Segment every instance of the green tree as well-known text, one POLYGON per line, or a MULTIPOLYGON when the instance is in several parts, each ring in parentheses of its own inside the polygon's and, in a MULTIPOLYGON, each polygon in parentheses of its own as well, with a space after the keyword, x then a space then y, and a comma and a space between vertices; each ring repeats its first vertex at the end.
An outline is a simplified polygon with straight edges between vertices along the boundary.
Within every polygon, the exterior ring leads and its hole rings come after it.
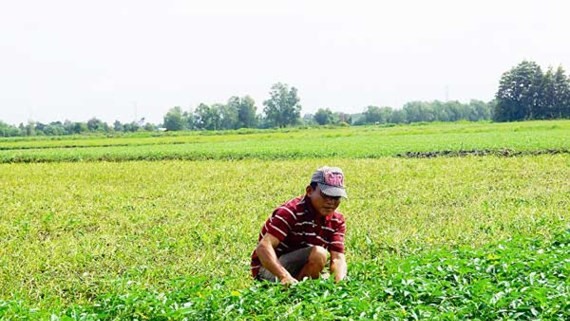
POLYGON ((74 122, 67 120, 65 120, 63 124, 66 134, 72 135, 75 134, 80 134, 88 131, 87 124, 83 122, 74 122))
POLYGON ((165 128, 170 131, 178 131, 183 130, 186 128, 186 124, 184 119, 182 109, 178 106, 171 108, 164 117, 163 119, 165 128))
POLYGON ((496 94, 496 102, 495 109, 493 113, 493 120, 498 121, 516 121, 534 118, 534 114, 539 113, 540 100, 543 74, 541 68, 535 62, 529 61, 522 61, 519 65, 504 73, 500 79, 499 88, 496 94))
POLYGON ((380 108, 377 106, 368 106, 364 112, 363 114, 364 118, 364 123, 369 124, 373 124, 380 123, 381 119, 381 115, 380 108))
POLYGON ((570 118, 570 78, 567 77, 563 68, 560 65, 555 72, 553 82, 556 95, 556 98, 554 103, 556 107, 552 111, 551 118, 570 118))
POLYGON ((145 125, 144 123, 143 129, 146 131, 155 131, 157 130, 157 126, 154 124, 150 123, 146 123, 145 125))
POLYGON ((403 107, 403 111, 405 112, 407 121, 411 123, 412 122, 431 122, 435 120, 435 114, 434 110, 430 104, 425 102, 417 101, 407 102, 403 107))
POLYGON ((270 98, 263 103, 265 107, 264 112, 267 119, 273 126, 282 127, 293 125, 299 122, 301 109, 300 100, 297 93, 297 90, 294 86, 289 89, 288 85, 281 83, 276 83, 271 87, 270 98))
POLYGON ((11 125, 8 124, 1 121, 0 122, 0 136, 7 137, 20 136, 21 134, 20 130, 15 126, 11 125))
POLYGON ((444 104, 450 121, 468 120, 470 112, 468 106, 467 106, 463 104, 458 101, 449 101, 444 104))
POLYGON ((45 134, 45 132, 44 132, 48 125, 40 122, 34 122, 34 129, 35 135, 40 136, 46 135, 45 134))
POLYGON ((65 135, 65 129, 63 125, 60 121, 55 121, 57 122, 51 122, 50 124, 46 125, 44 129, 43 130, 45 134, 45 135, 54 136, 58 136, 65 135))
POLYGON ((87 132, 88 130, 87 124, 84 122, 74 122, 73 125, 73 129, 75 134, 79 134, 87 132))
POLYGON ((395 124, 405 123, 406 121, 406 113, 401 109, 395 109, 392 113, 389 122, 395 124))
POLYGON ((368 124, 381 124, 390 122, 391 115, 393 111, 391 107, 386 107, 368 106, 364 113, 363 112, 364 118, 364 122, 368 124))
POLYGON ((185 129, 192 130, 196 129, 195 120, 195 116, 193 111, 184 111, 182 115, 183 120, 185 129))
POLYGON ((211 107, 203 103, 201 103, 196 109, 194 113, 195 125, 197 129, 206 130, 219 130, 221 127, 221 117, 219 109, 219 104, 215 104, 211 107))
POLYGON ((468 119, 471 121, 489 120, 491 117, 491 111, 490 104, 488 104, 482 101, 478 100, 471 100, 468 106, 469 112, 468 119))
POLYGON ((314 120, 317 124, 322 125, 332 124, 334 120, 333 112, 328 108, 324 109, 323 110, 322 108, 317 111, 313 117, 314 120))
POLYGON ((249 96, 245 96, 241 98, 236 96, 232 96, 228 101, 227 105, 237 110, 237 128, 253 128, 257 126, 257 121, 258 121, 256 113, 257 109, 254 99, 249 96))
POLYGON ((113 124, 113 130, 117 132, 122 132, 124 131, 124 127, 122 123, 118 120, 114 120, 116 121, 113 124))
POLYGON ((124 132, 138 132, 141 127, 139 123, 135 121, 133 121, 129 123, 125 123, 123 126, 124 130, 124 132))
POLYGON ((305 126, 314 126, 319 124, 315 121, 314 115, 309 113, 305 113, 307 114, 303 114, 301 118, 301 124, 305 126))
POLYGON ((554 79, 554 73, 551 67, 544 73, 542 80, 541 89, 539 95, 539 100, 537 106, 533 113, 533 119, 550 119, 555 118, 559 104, 557 92, 554 79))
POLYGON ((66 119, 63 124, 63 125, 65 132, 66 135, 70 135, 73 134, 72 128, 73 124, 72 122, 66 119))
POLYGON ((27 125, 25 127, 24 131, 26 136, 36 136, 35 125, 36 123, 32 121, 28 121, 27 125))
POLYGON ((104 132, 108 131, 108 124, 94 117, 87 121, 87 126, 88 130, 93 132, 95 131, 104 132))
POLYGON ((450 121, 450 116, 447 109, 447 105, 441 101, 435 100, 435 101, 431 103, 433 109, 435 120, 438 121, 446 122, 450 121))
POLYGON ((216 107, 218 109, 220 116, 220 129, 230 130, 231 129, 237 129, 239 124, 238 113, 238 107, 228 104, 225 105, 221 104, 217 104, 216 107))
POLYGON ((352 116, 349 114, 342 112, 339 112, 335 113, 335 119, 337 119, 339 124, 351 124, 352 122, 352 116))

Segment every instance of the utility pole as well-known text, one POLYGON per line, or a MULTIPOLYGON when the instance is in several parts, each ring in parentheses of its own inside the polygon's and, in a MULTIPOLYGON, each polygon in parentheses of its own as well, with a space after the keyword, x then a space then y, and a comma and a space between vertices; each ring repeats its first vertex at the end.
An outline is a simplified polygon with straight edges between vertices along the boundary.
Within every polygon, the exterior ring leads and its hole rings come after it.
POLYGON ((135 101, 133 102, 134 112, 134 122, 138 123, 138 112, 137 108, 138 110, 137 102, 135 101))

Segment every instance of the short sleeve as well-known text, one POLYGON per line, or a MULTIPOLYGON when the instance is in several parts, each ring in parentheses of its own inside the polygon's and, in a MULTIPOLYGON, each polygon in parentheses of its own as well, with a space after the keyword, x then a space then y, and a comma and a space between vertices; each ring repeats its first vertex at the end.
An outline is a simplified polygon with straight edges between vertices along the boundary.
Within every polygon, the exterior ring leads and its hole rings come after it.
POLYGON ((335 219, 336 226, 330 240, 329 251, 333 251, 341 253, 344 253, 345 247, 344 240, 345 238, 346 224, 343 218, 342 217, 336 220, 335 219))
POLYGON ((281 206, 275 210, 270 218, 266 221, 265 228, 267 233, 269 233, 279 239, 279 241, 283 241, 287 236, 290 232, 296 221, 296 217, 292 210, 284 206, 281 206))

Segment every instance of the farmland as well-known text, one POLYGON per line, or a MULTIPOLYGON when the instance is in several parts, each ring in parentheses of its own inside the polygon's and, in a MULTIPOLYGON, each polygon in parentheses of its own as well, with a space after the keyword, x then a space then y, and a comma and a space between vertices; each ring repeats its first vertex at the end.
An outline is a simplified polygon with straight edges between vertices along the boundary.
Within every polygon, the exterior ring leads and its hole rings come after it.
POLYGON ((503 124, 437 124, 410 126, 310 129, 144 136, 8 139, 0 141, 0 319, 56 319, 78 320, 115 319, 162 320, 308 319, 325 320, 350 319, 568 319, 570 308, 570 179, 570 120, 503 124), (249 258, 261 226, 275 205, 302 193, 312 170, 326 163, 344 168, 350 197, 340 205, 348 224, 346 244, 350 279, 336 286, 329 280, 306 281, 290 289, 253 283, 249 276, 249 258), (445 157, 410 157, 409 152, 438 152, 485 151, 485 156, 445 157))
POLYGON ((76 139, 45 137, 30 140, 14 139, 0 140, 0 163, 78 161, 170 160, 208 160, 212 159, 229 160, 256 158, 264 160, 337 157, 342 158, 377 158, 413 152, 486 150, 492 153, 499 153, 504 150, 511 150, 523 153, 551 150, 568 153, 570 129, 567 121, 543 122, 500 124, 450 124, 402 126, 390 127, 366 127, 323 129, 288 129, 277 131, 262 131, 258 130, 229 132, 194 132, 188 135, 179 135, 168 133, 158 136, 139 136, 106 138, 96 137, 80 137, 76 139))

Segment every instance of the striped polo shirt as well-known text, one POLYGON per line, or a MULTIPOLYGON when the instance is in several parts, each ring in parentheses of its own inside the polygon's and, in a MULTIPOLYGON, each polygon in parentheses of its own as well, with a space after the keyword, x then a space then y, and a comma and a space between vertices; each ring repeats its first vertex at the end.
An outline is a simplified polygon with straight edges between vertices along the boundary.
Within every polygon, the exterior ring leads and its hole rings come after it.
MULTIPOLYGON (((284 254, 303 248, 311 246, 321 246, 329 251, 334 251, 344 253, 344 239, 346 226, 344 218, 341 213, 335 211, 333 214, 323 217, 316 214, 309 200, 306 196, 299 196, 279 206, 266 221, 261 230, 258 242, 268 233, 276 237, 280 242, 275 250, 278 258, 284 254)), ((252 277, 256 277, 261 266, 261 263, 255 250, 252 252, 251 267, 252 277)))

